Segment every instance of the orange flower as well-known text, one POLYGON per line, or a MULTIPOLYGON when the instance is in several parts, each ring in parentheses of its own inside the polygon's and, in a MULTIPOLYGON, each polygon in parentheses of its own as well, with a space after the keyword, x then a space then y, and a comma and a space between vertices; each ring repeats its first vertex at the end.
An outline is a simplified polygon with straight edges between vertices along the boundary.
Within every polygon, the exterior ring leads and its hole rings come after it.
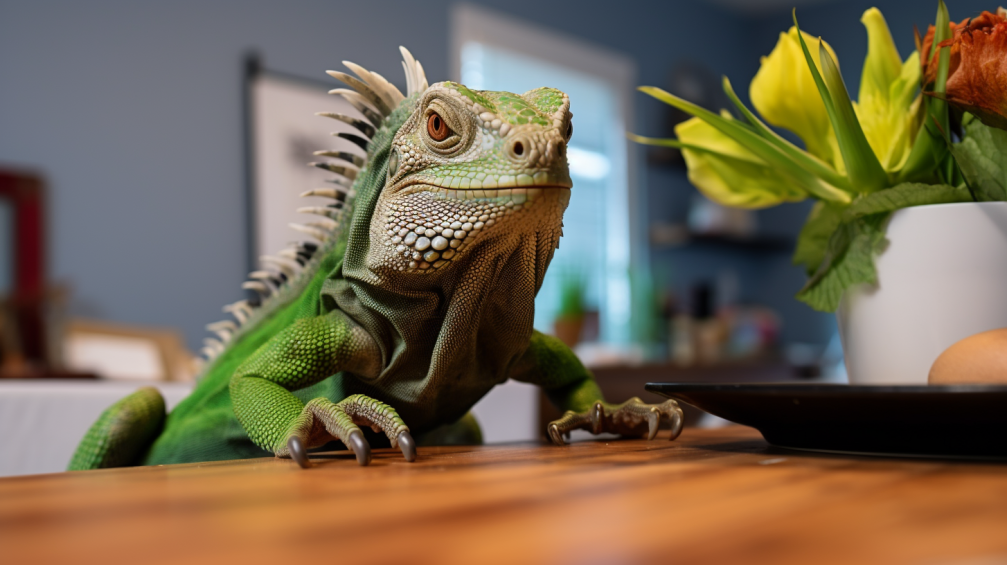
MULTIPOLYGON (((987 125, 1007 129, 1007 11, 1001 8, 995 13, 983 12, 979 17, 954 25, 953 37, 937 46, 938 48, 950 45, 950 63, 945 98, 949 103, 973 114, 987 125)), ((938 58, 934 52, 926 68, 925 84, 931 84, 935 78, 938 58)), ((932 25, 926 39, 932 44, 932 25)), ((928 47, 926 40, 923 46, 924 51, 928 47)))

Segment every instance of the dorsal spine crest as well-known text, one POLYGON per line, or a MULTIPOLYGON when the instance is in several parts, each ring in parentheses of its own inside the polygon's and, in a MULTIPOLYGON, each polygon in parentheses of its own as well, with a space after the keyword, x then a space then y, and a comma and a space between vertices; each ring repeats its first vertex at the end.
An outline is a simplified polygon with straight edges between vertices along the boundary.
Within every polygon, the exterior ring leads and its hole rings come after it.
POLYGON ((371 142, 387 124, 387 118, 406 100, 427 89, 428 85, 422 66, 406 48, 400 46, 407 85, 406 95, 380 75, 348 61, 343 62, 357 77, 337 71, 326 71, 330 75, 347 84, 352 89, 340 88, 329 90, 330 94, 341 96, 362 115, 364 119, 333 112, 318 112, 317 115, 346 123, 362 135, 339 133, 333 135, 352 143, 367 152, 364 157, 347 151, 327 150, 314 151, 315 156, 334 160, 307 163, 333 173, 335 177, 328 180, 333 186, 308 190, 300 195, 327 198, 334 201, 326 206, 299 207, 298 212, 317 215, 312 221, 289 225, 296 231, 318 240, 295 243, 289 248, 261 258, 262 267, 250 273, 241 288, 254 293, 256 297, 227 305, 222 309, 233 317, 206 326, 216 337, 205 339, 202 352, 207 361, 201 373, 206 375, 213 363, 228 347, 266 318, 298 297, 317 272, 323 259, 344 236, 354 209, 354 201, 359 180, 366 177, 367 167, 374 150, 371 142))

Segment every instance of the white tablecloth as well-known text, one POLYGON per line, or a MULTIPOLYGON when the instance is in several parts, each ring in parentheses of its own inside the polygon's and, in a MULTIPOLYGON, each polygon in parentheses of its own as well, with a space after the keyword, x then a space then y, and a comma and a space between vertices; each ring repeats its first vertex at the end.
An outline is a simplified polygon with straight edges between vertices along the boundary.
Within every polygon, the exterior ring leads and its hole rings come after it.
MULTIPOLYGON (((0 380, 0 476, 46 473, 64 471, 77 445, 87 430, 107 407, 146 383, 118 381, 0 380)), ((160 390, 166 401, 169 410, 191 392, 193 384, 184 383, 150 383, 160 390)))
MULTIPOLYGON (((64 471, 77 445, 86 431, 107 407, 147 383, 103 380, 80 381, 64 380, 0 380, 0 477, 64 471)), ((496 387, 471 410, 482 427, 484 441, 488 444, 535 440, 541 435, 538 429, 538 392, 535 386, 513 380, 496 387)), ((165 398, 169 410, 192 391, 192 383, 149 383, 157 387, 165 398)), ((575 433, 573 439, 582 439, 591 435, 575 433)))

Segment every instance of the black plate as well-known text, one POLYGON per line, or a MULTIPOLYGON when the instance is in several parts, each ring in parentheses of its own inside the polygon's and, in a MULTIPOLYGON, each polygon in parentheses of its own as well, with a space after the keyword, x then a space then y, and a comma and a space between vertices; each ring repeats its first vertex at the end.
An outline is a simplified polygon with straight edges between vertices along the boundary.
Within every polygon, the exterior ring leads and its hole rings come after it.
POLYGON ((780 447, 825 451, 912 456, 934 456, 1007 458, 1007 386, 859 386, 811 384, 727 385, 647 383, 646 390, 685 402, 721 418, 758 429, 769 443, 780 447))

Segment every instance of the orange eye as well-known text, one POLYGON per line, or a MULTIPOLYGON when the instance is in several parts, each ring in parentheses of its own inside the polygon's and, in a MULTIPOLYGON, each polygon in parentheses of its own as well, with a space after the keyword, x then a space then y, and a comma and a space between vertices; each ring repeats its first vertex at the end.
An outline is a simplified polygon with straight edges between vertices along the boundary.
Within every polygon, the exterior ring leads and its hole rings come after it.
POLYGON ((437 113, 433 113, 429 116, 427 124, 428 133, 434 141, 442 141, 448 138, 451 132, 450 129, 442 118, 437 113))

